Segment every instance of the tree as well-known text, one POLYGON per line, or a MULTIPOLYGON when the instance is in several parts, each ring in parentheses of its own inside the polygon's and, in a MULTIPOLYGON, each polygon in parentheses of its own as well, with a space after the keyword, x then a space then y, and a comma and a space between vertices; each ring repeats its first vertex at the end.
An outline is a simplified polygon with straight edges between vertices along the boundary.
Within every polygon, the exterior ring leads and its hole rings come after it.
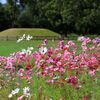
POLYGON ((17 25, 17 19, 20 13, 20 9, 18 3, 17 5, 18 1, 19 0, 7 0, 7 9, 9 12, 10 16, 9 16, 11 20, 12 24, 11 27, 16 27, 17 25))
POLYGON ((3 6, 0 2, 0 29, 1 31, 7 28, 9 28, 9 20, 7 16, 8 14, 5 9, 4 4, 3 6))
MULTIPOLYGON (((100 0, 63 0, 7 0, 7 4, 4 7, 5 11, 1 12, 3 13, 2 16, 6 15, 6 19, 9 19, 9 26, 14 27, 37 27, 48 28, 58 32, 61 34, 66 34, 74 32, 75 33, 82 33, 80 34, 89 33, 99 33, 100 31, 100 12, 99 14, 100 8, 100 0), (5 14, 6 13, 8 14, 5 14)), ((7 26, 8 28, 8 23, 7 26)))

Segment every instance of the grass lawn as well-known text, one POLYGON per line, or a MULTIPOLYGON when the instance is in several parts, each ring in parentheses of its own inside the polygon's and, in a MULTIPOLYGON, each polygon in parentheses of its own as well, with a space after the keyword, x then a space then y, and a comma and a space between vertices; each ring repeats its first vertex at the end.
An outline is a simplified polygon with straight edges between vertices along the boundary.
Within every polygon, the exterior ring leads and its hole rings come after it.
MULTIPOLYGON (((36 49, 37 51, 37 46, 41 44, 43 41, 44 40, 32 40, 30 41, 23 41, 19 43, 18 43, 15 41, 0 41, 0 56, 9 56, 9 54, 12 54, 10 53, 21 51, 23 49, 27 49, 27 47, 33 47, 35 52, 36 49)), ((48 40, 48 44, 47 47, 51 47, 49 46, 55 47, 57 45, 58 41, 61 41, 59 40, 55 41, 51 40, 48 40)), ((73 40, 76 44, 80 45, 82 43, 80 43, 75 40, 73 40)), ((65 40, 65 43, 67 43, 67 40, 65 40)), ((79 49, 81 48, 77 48, 79 49)), ((81 50, 77 50, 79 51, 81 50)))
MULTIPOLYGON (((35 48, 44 41, 42 40, 38 40, 24 41, 19 42, 21 43, 17 43, 17 41, 13 40, 9 41, 11 40, 7 41, 5 40, 1 41, 0 39, 0 56, 9 56, 9 54, 15 52, 19 51, 23 49, 26 49, 28 47, 34 47, 34 50, 38 50, 35 48)), ((59 41, 61 40, 54 40, 56 41, 52 40, 47 40, 49 41, 48 46, 52 46, 55 47, 58 42, 59 41)), ((76 41, 76 39, 73 40, 72 38, 72 42, 73 41, 79 46, 78 51, 80 51, 80 46, 81 42, 76 41)), ((65 41, 65 45, 66 44, 68 40, 67 39, 63 41, 65 41)))
MULTIPOLYGON (((30 41, 23 41, 19 43, 18 43, 15 41, 0 41, 0 56, 9 56, 10 53, 21 51, 23 49, 27 49, 27 47, 33 47, 35 52, 36 49, 37 51, 37 46, 41 44, 43 41, 41 40, 36 41, 38 40, 32 40, 30 41)), ((54 46, 56 43, 52 41, 49 41, 48 47, 49 46, 54 46)), ((57 42, 57 41, 56 40, 56 42, 57 42)))
MULTIPOLYGON (((13 29, 8 29, 1 32, 0 33, 0 37, 4 37, 9 36, 10 38, 10 36, 12 37, 15 36, 13 37, 18 36, 22 36, 23 34, 27 34, 25 35, 30 34, 32 36, 61 36, 57 33, 47 29, 35 28, 11 28, 13 29)), ((41 40, 35 41, 37 40, 33 41, 23 41, 20 43, 16 43, 16 41, 0 41, 0 56, 9 56, 10 53, 16 52, 31 46, 34 47, 34 51, 36 47, 40 44, 41 44, 42 41, 41 40)), ((53 44, 55 43, 50 42, 49 45, 53 44)))
MULTIPOLYGON (((27 34, 25 35, 30 34, 32 36, 61 36, 57 33, 47 29, 35 28, 11 28, 13 29, 8 29, 1 32, 0 33, 0 37, 4 37, 9 36, 10 38, 10 36, 12 37, 15 36, 13 37, 18 36, 22 36, 23 34, 27 34)), ((16 43, 16 41, 1 41, 0 39, 0 55, 3 56, 9 56, 10 53, 16 52, 31 46, 34 47, 34 51, 38 45, 41 44, 42 41, 41 40, 35 41, 37 40, 29 41, 23 41, 20 43, 16 43)), ((78 35, 71 33, 73 34, 68 34, 68 38, 69 40, 73 40, 74 38, 74 42, 76 42, 78 35)), ((49 41, 49 46, 53 46, 57 44, 57 40, 56 42, 49 41)), ((87 35, 88 38, 88 36, 92 38, 94 37, 97 37, 97 35, 87 35)), ((65 42, 67 41, 66 39, 65 42)), ((79 44, 80 46, 80 43, 79 44)))

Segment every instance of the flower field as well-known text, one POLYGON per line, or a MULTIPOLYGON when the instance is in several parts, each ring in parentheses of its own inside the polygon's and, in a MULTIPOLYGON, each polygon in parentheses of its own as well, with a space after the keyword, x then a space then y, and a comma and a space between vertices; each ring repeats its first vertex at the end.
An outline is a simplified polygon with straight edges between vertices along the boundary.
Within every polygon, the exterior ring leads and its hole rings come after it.
MULTIPOLYGON (((62 41, 57 42, 55 46, 48 46, 49 44, 48 40, 44 40, 41 44, 35 47, 35 48, 31 46, 26 49, 22 49, 22 51, 19 51, 14 53, 7 57, 5 56, 0 56, 0 100, 99 100, 100 98, 100 38, 91 39, 87 37, 79 37, 77 41, 79 41, 81 45, 77 45, 76 43, 71 40, 70 41, 66 41, 60 40, 62 41)), ((17 42, 19 42, 23 40, 21 37, 17 42)), ((52 45, 54 42, 53 40, 52 45)))

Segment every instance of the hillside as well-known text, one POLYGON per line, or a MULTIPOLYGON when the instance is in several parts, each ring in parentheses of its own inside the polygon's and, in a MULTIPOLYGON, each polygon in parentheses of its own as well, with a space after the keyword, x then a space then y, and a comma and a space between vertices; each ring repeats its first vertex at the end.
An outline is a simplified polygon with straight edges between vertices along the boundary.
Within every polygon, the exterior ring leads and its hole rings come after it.
POLYGON ((33 36, 61 36, 57 33, 47 29, 35 28, 11 28, 13 29, 8 29, 1 32, 0 31, 0 36, 20 36, 24 34, 29 34, 33 36))

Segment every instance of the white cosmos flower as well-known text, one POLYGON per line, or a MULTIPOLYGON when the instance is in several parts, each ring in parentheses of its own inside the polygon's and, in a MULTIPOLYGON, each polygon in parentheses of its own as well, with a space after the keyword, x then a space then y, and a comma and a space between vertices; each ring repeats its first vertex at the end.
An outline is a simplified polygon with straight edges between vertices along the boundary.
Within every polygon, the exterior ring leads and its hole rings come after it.
POLYGON ((28 47, 27 49, 27 53, 30 55, 32 53, 33 47, 28 47))
POLYGON ((31 50, 27 50, 27 54, 31 55, 30 54, 33 52, 31 50))
POLYGON ((25 96, 26 97, 30 97, 33 96, 29 93, 26 93, 25 96))
POLYGON ((23 95, 26 97, 30 97, 33 96, 29 93, 30 89, 29 87, 25 87, 24 89, 23 87, 23 95))
POLYGON ((26 41, 27 39, 28 41, 32 39, 33 37, 29 35, 26 37, 26 41))
POLYGON ((27 50, 24 49, 23 48, 21 53, 24 54, 22 53, 27 53, 27 50))
POLYGON ((18 93, 20 89, 18 88, 14 89, 16 90, 12 90, 12 91, 8 96, 8 98, 12 98, 13 96, 14 95, 18 93))
POLYGON ((17 40, 17 44, 18 43, 25 39, 29 41, 29 39, 30 41, 33 37, 29 35, 26 36, 24 33, 23 36, 22 36, 17 40))
POLYGON ((60 78, 60 76, 57 76, 53 78, 55 80, 60 78))
POLYGON ((30 55, 32 53, 33 47, 29 47, 26 49, 22 49, 21 54, 26 54, 30 55))
POLYGON ((45 47, 41 47, 40 49, 39 47, 39 51, 41 54, 45 54, 47 52, 47 48, 45 47))
POLYGON ((85 37, 83 36, 82 36, 78 38, 78 41, 84 41, 85 37))
POLYGON ((21 42, 23 39, 24 38, 19 38, 17 41, 17 43, 21 42))
POLYGON ((14 89, 16 90, 12 90, 11 94, 14 95, 18 93, 20 89, 18 88, 14 89))
POLYGON ((28 50, 33 50, 35 48, 31 47, 28 47, 28 50))
POLYGON ((18 43, 25 39, 25 34, 23 34, 23 36, 18 39, 17 42, 18 43))
POLYGON ((27 94, 29 92, 30 88, 29 87, 25 87, 24 89, 23 87, 23 94, 27 94))
POLYGON ((10 94, 9 93, 8 98, 12 98, 12 96, 14 95, 10 94))
POLYGON ((23 34, 22 38, 25 39, 25 34, 23 34))
POLYGON ((15 89, 16 93, 18 93, 20 89, 18 88, 15 89))

